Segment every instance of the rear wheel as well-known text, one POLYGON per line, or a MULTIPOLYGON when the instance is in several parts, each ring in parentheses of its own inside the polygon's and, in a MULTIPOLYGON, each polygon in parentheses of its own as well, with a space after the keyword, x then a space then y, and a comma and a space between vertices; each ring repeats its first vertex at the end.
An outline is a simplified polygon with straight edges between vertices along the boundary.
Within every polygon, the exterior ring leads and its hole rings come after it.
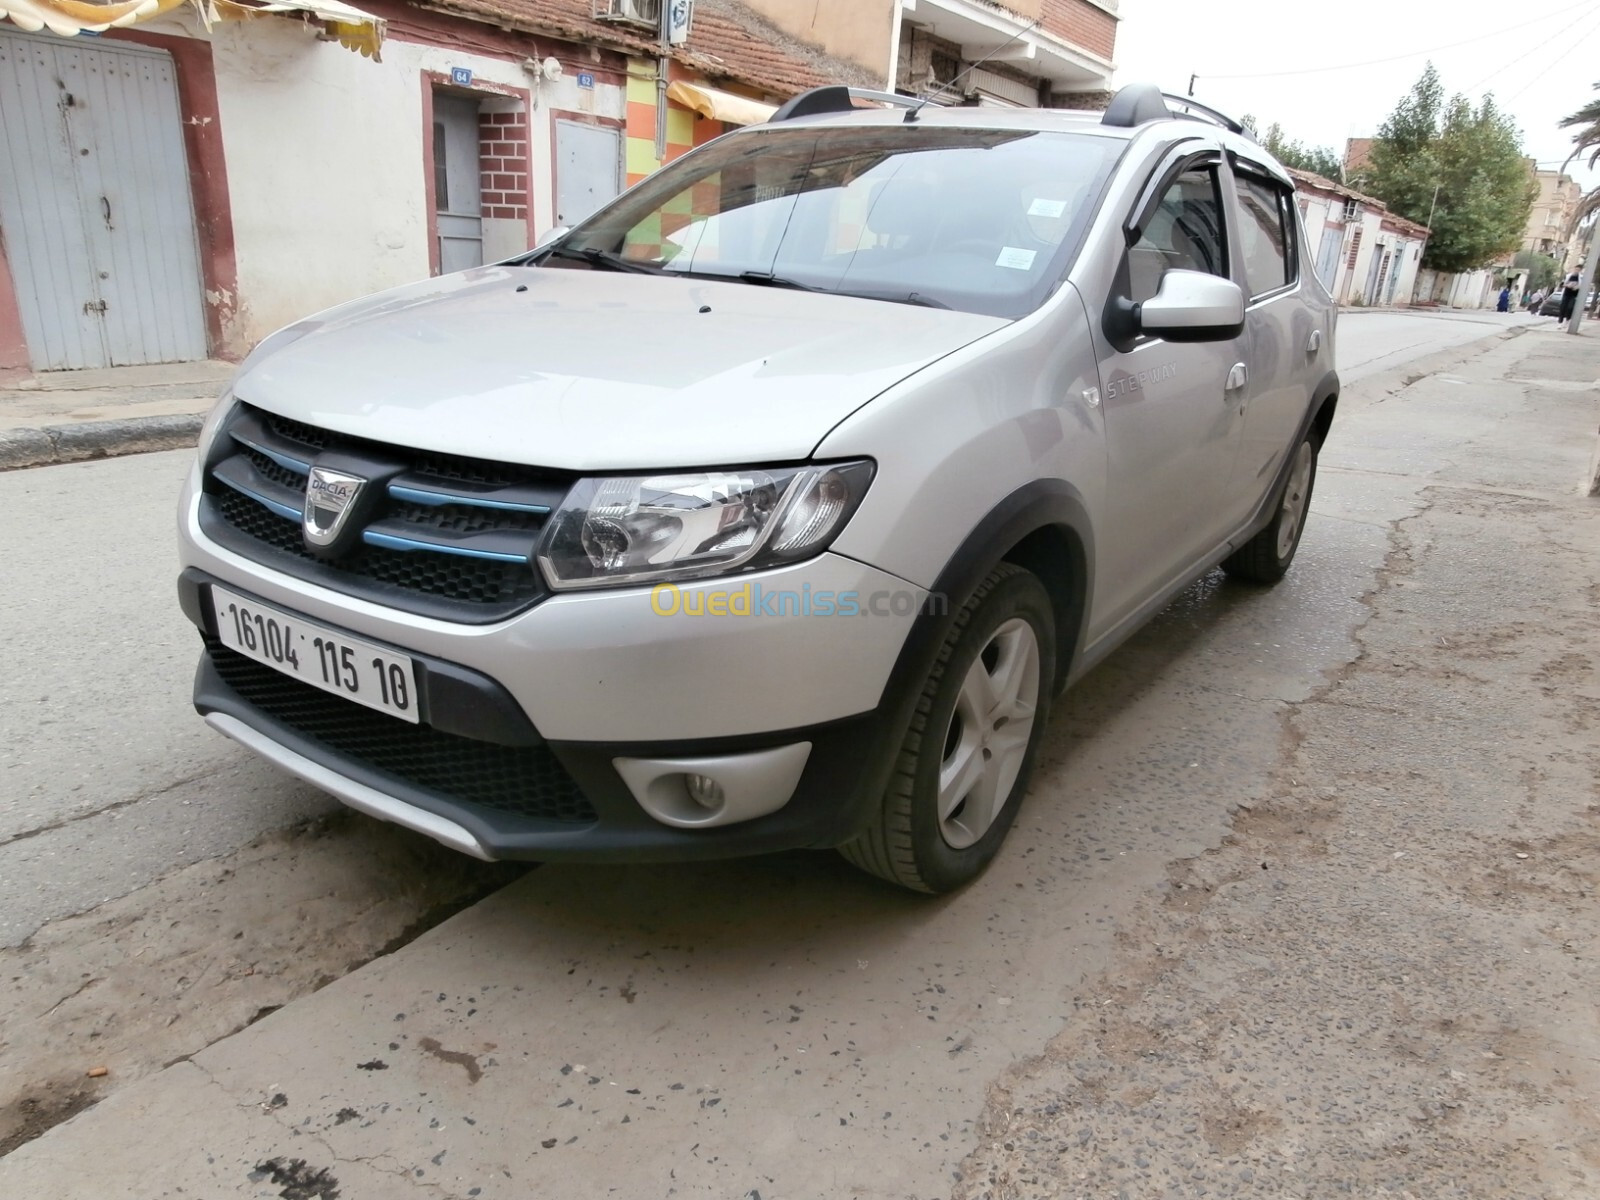
POLYGON ((1297 449, 1273 521, 1221 563, 1225 572, 1234 578, 1253 583, 1271 585, 1282 579, 1293 560, 1303 531, 1316 474, 1317 448, 1313 435, 1309 434, 1297 449))
POLYGON ((1054 674, 1055 632, 1051 600, 1037 577, 1016 565, 1002 564, 980 585, 955 618, 925 683, 886 791, 867 828, 839 851, 860 868, 910 889, 938 894, 961 886, 980 874, 995 856, 1019 809, 1048 712, 1054 674))

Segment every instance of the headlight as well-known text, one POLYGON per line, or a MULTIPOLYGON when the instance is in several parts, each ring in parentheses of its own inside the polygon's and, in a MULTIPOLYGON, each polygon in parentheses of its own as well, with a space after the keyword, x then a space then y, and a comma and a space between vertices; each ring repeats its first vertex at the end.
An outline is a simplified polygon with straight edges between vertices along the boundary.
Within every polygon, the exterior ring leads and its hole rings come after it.
POLYGON ((863 461, 789 468, 737 469, 582 479, 573 487, 548 525, 537 557, 549 586, 556 590, 688 579, 795 561, 818 553, 830 543, 859 504, 872 477, 873 463, 863 461))

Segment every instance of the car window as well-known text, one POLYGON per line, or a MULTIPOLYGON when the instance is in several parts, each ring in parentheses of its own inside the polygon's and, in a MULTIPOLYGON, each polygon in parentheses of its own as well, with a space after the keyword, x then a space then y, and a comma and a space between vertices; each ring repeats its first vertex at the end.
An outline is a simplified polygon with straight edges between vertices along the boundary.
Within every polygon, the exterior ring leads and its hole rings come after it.
POLYGON ((897 124, 854 127, 775 129, 721 139, 657 173, 575 230, 561 243, 572 251, 600 250, 667 274, 784 282, 805 288, 1018 318, 1035 308, 1060 282, 1076 251, 1122 144, 1114 139, 1022 129, 959 128, 897 124))
POLYGON ((1130 299, 1138 303, 1154 297, 1167 270, 1176 269, 1199 271, 1226 277, 1228 272, 1217 171, 1214 166, 1200 166, 1185 171, 1171 181, 1137 242, 1128 252, 1130 299))
POLYGON ((1235 174, 1235 188, 1241 216, 1239 238, 1244 257, 1248 291, 1253 298, 1284 287, 1295 281, 1296 271, 1293 234, 1292 202, 1285 188, 1253 175, 1235 174))

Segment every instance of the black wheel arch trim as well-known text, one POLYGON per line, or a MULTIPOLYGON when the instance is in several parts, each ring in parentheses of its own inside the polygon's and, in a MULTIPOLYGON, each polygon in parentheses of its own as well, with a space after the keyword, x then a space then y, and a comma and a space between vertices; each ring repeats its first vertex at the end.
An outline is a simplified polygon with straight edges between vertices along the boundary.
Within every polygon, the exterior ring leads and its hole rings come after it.
POLYGON ((1087 508, 1079 491, 1061 478, 1032 480, 1000 501, 975 525, 948 560, 929 591, 946 599, 944 604, 926 606, 913 625, 885 687, 880 711, 896 700, 908 721, 911 706, 958 609, 1001 561, 1010 561, 1041 574, 1054 603, 1057 617, 1056 684, 1066 680, 1072 660, 1083 644, 1094 574, 1094 539, 1087 508), (1067 547, 1066 562, 1045 559, 1051 537, 1060 537, 1067 547))

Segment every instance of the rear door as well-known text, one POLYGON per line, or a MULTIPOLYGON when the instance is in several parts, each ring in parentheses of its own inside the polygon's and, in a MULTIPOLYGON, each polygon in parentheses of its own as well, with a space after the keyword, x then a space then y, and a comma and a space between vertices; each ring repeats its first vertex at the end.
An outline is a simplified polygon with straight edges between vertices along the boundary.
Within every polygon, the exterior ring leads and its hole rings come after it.
POLYGON ((1234 159, 1232 188, 1238 233, 1236 270, 1248 296, 1245 334, 1248 372, 1246 386, 1235 395, 1244 429, 1223 502, 1223 511, 1232 531, 1252 515, 1271 486, 1296 437, 1307 408, 1310 369, 1318 354, 1312 345, 1313 315, 1302 294, 1304 282, 1293 192, 1269 172, 1242 159, 1234 159))
MULTIPOLYGON (((1179 344, 1142 336, 1126 347, 1112 346, 1096 328, 1107 450, 1107 521, 1097 536, 1096 613, 1113 627, 1192 573, 1229 533, 1219 511, 1235 455, 1241 422, 1227 383, 1243 369, 1244 339, 1179 344)), ((1111 291, 1136 303, 1154 297, 1167 270, 1185 269, 1232 277, 1224 193, 1228 180, 1219 150, 1191 142, 1156 168, 1137 203, 1143 227, 1132 246, 1113 248, 1120 257, 1111 291)), ((1109 296, 1089 300, 1104 305, 1109 296)))

